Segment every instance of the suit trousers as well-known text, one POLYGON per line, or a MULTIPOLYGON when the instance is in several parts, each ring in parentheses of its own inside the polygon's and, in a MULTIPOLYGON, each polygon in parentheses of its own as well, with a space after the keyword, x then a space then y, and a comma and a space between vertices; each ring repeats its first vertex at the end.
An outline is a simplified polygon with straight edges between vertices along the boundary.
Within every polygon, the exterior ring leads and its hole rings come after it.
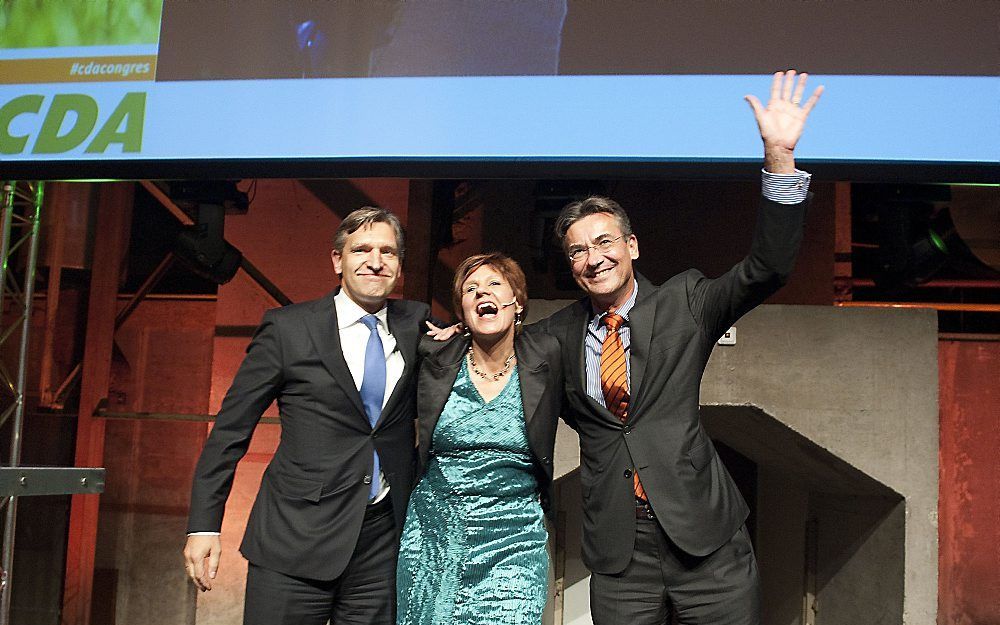
POLYGON ((287 575, 249 563, 243 625, 325 625, 328 621, 333 625, 395 625, 396 575, 399 535, 394 521, 391 501, 388 495, 384 500, 367 508, 360 534, 350 561, 342 575, 334 580, 314 580, 287 575))
POLYGON ((760 584, 756 561, 745 525, 741 527, 731 539, 714 552, 704 557, 696 557, 686 553, 673 544, 655 519, 637 519, 636 538, 632 560, 623 572, 616 575, 592 574, 590 588, 592 617, 595 625, 666 625, 674 622, 683 625, 760 625, 760 584))

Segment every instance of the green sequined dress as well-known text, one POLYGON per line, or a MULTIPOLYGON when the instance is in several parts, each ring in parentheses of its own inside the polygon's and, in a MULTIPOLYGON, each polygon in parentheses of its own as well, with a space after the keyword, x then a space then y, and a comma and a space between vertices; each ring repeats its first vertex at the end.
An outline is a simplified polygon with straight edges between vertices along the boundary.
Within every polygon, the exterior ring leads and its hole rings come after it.
POLYGON ((398 625, 539 625, 546 600, 548 567, 547 538, 526 433, 518 378, 515 368, 501 394, 486 403, 472 383, 465 360, 434 431, 427 469, 412 495, 403 532, 397 572, 398 625))

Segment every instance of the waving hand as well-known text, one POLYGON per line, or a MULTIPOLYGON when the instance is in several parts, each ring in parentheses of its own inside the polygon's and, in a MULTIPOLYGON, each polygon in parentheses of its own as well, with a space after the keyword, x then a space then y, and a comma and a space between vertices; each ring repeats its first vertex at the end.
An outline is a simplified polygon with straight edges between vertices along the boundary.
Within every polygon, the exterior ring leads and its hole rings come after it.
POLYGON ((797 74, 795 70, 774 73, 769 100, 765 108, 756 96, 748 95, 745 98, 753 110, 765 148, 765 169, 773 173, 789 173, 794 170, 794 149, 803 132, 806 120, 823 92, 824 86, 818 87, 803 105, 802 101, 808 77, 807 73, 797 74))

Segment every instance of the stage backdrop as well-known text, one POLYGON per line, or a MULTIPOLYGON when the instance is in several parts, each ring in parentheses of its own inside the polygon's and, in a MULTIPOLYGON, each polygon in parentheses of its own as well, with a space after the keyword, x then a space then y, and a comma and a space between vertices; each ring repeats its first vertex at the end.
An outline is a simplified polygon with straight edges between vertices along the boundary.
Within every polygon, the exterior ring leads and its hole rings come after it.
POLYGON ((767 95, 771 71, 792 66, 812 72, 811 84, 828 88, 799 152, 813 161, 856 164, 995 165, 1000 161, 1000 61, 994 0, 855 2, 695 2, 551 0, 500 2, 489 0, 261 1, 191 0, 94 0, 86 3, 6 2, 0 5, 0 157, 15 173, 45 172, 46 163, 79 163, 82 171, 112 171, 114 163, 143 162, 153 177, 158 164, 238 163, 483 161, 508 162, 754 162, 760 159, 759 139, 743 94, 767 95))

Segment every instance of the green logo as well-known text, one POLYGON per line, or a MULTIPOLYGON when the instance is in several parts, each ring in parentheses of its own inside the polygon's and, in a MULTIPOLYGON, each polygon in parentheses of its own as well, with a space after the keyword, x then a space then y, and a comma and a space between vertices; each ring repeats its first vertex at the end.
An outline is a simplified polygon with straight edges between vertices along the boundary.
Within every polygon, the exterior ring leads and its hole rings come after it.
POLYGON ((0 154, 18 154, 23 153, 33 133, 19 135, 11 135, 10 124, 18 116, 30 116, 40 123, 31 150, 32 154, 56 154, 68 152, 87 142, 86 153, 104 153, 111 144, 119 144, 124 153, 136 153, 141 151, 146 97, 145 92, 131 92, 124 95, 116 107, 98 127, 98 123, 102 118, 97 101, 87 94, 61 94, 53 96, 42 118, 41 114, 46 97, 39 95, 25 95, 14 98, 0 107, 0 154))

